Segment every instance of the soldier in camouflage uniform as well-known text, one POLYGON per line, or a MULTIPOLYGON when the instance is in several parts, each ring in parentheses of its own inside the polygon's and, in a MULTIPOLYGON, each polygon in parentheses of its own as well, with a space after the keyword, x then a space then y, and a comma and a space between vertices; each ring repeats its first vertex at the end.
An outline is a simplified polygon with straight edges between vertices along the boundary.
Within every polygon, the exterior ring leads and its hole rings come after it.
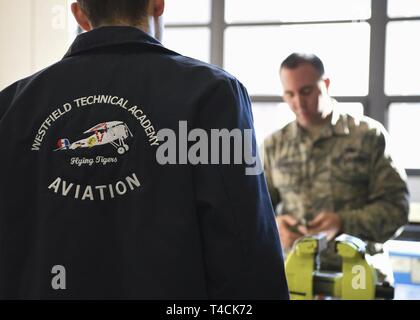
MULTIPOLYGON (((371 253, 373 253, 373 243, 382 243, 394 235, 397 230, 407 222, 408 210, 408 193, 404 171, 396 168, 385 142, 387 134, 382 125, 372 119, 365 117, 358 119, 346 114, 341 114, 334 109, 334 102, 328 95, 326 91, 329 85, 329 79, 323 79, 324 69, 321 60, 315 56, 294 53, 283 62, 280 73, 284 89, 284 98, 296 116, 296 120, 292 122, 266 139, 264 143, 264 168, 274 208, 281 204, 277 219, 282 244, 286 251, 290 248, 295 240, 303 235, 325 232, 329 240, 341 233, 353 235, 367 241, 371 253)), ((324 269, 336 270, 340 268, 340 262, 332 253, 333 247, 330 241, 330 248, 322 257, 321 262, 324 269)))

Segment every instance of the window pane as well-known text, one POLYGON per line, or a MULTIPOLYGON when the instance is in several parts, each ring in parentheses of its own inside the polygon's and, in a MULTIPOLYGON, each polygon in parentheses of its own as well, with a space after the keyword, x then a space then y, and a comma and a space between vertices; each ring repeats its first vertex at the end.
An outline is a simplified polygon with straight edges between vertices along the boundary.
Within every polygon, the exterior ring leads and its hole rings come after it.
POLYGON ((363 116, 364 114, 364 108, 362 103, 339 103, 336 105, 336 109, 341 113, 346 113, 354 117, 359 118, 363 116))
POLYGON ((420 135, 420 128, 418 124, 418 119, 420 119, 420 103, 395 103, 390 105, 389 112, 389 130, 391 138, 391 143, 393 154, 399 156, 398 162, 407 169, 420 169, 420 149, 418 146, 418 138, 420 135))
POLYGON ((208 23, 210 20, 210 11, 211 7, 210 0, 165 0, 165 6, 164 19, 165 23, 208 23))
POLYGON ((231 27, 227 29, 225 40, 225 68, 243 82, 252 95, 278 95, 282 93, 278 72, 281 62, 291 53, 295 51, 313 52, 319 56, 324 62, 327 74, 331 80, 330 94, 334 95, 351 96, 360 96, 367 95, 368 91, 370 26, 366 23, 345 23, 339 24, 304 25, 264 27, 231 27))
POLYGON ((295 116, 286 103, 254 103, 252 107, 253 109, 254 127, 256 134, 257 143, 259 146, 263 143, 264 139, 274 132, 283 127, 287 124, 295 119, 295 116))
MULTIPOLYGON (((271 134, 280 129, 290 122, 295 120, 295 116, 286 103, 254 103, 253 106, 254 126, 258 145, 261 145, 265 139, 271 134)), ((356 117, 361 117, 364 113, 364 109, 362 103, 338 103, 336 107, 338 111, 348 113, 356 117)))
POLYGON ((388 0, 388 13, 389 17, 395 18, 400 17, 407 17, 420 16, 420 1, 418 0, 388 0))
POLYGON ((208 28, 167 28, 164 32, 163 43, 166 47, 179 53, 202 61, 209 62, 210 60, 210 32, 208 28))
POLYGON ((238 22, 283 21, 287 22, 294 21, 319 21, 366 19, 370 18, 371 14, 371 0, 354 0, 348 1, 326 0, 266 0, 225 0, 226 14, 226 21, 229 23, 238 22))
POLYGON ((392 22, 388 24, 387 31, 386 65, 385 90, 388 95, 420 95, 420 44, 416 39, 420 33, 420 21, 409 21, 405 22, 392 22))

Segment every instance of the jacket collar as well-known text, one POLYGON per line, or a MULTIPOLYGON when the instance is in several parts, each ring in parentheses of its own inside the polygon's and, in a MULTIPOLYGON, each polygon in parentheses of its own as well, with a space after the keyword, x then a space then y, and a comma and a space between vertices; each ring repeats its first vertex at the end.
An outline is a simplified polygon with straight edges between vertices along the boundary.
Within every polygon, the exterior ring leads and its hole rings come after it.
POLYGON ((98 48, 129 44, 147 46, 173 53, 173 52, 167 49, 157 40, 138 28, 126 26, 108 26, 104 27, 100 27, 78 35, 63 58, 65 58, 98 48))

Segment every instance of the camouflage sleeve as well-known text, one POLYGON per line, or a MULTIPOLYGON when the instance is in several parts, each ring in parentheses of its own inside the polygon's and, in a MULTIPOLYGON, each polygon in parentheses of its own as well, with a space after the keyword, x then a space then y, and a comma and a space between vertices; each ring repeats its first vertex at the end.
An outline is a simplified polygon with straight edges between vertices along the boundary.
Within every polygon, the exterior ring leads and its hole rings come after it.
POLYGON ((267 185, 271 200, 274 210, 277 216, 276 206, 281 202, 281 197, 278 189, 274 185, 273 183, 271 159, 273 158, 274 154, 274 147, 273 143, 271 139, 267 139, 261 147, 261 153, 263 156, 264 169, 264 173, 266 178, 267 185))
POLYGON ((343 223, 343 232, 351 234, 371 241, 383 243, 394 235, 396 231, 408 221, 409 196, 406 181, 406 177, 405 172, 397 167, 392 158, 389 149, 387 134, 384 129, 370 131, 366 138, 365 142, 369 144, 372 151, 370 164, 369 191, 367 205, 360 209, 337 212, 341 215, 343 223))

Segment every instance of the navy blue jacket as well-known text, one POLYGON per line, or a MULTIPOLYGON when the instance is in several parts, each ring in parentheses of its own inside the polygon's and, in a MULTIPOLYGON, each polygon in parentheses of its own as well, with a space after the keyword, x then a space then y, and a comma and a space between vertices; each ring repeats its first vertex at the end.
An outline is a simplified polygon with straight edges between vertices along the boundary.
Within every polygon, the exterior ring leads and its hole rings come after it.
MULTIPOLYGON (((244 88, 235 78, 218 68, 180 55, 165 48, 156 40, 138 29, 129 27, 102 27, 78 36, 68 52, 61 61, 32 76, 17 82, 0 93, 0 294, 0 298, 109 299, 288 299, 280 244, 264 175, 245 175, 245 164, 159 164, 155 155, 165 141, 158 138, 158 131, 167 128, 179 133, 179 121, 186 121, 188 129, 201 128, 207 132, 213 129, 252 129, 252 116, 249 98, 244 88)), ((188 153, 184 145, 176 154, 177 162, 188 153)))

